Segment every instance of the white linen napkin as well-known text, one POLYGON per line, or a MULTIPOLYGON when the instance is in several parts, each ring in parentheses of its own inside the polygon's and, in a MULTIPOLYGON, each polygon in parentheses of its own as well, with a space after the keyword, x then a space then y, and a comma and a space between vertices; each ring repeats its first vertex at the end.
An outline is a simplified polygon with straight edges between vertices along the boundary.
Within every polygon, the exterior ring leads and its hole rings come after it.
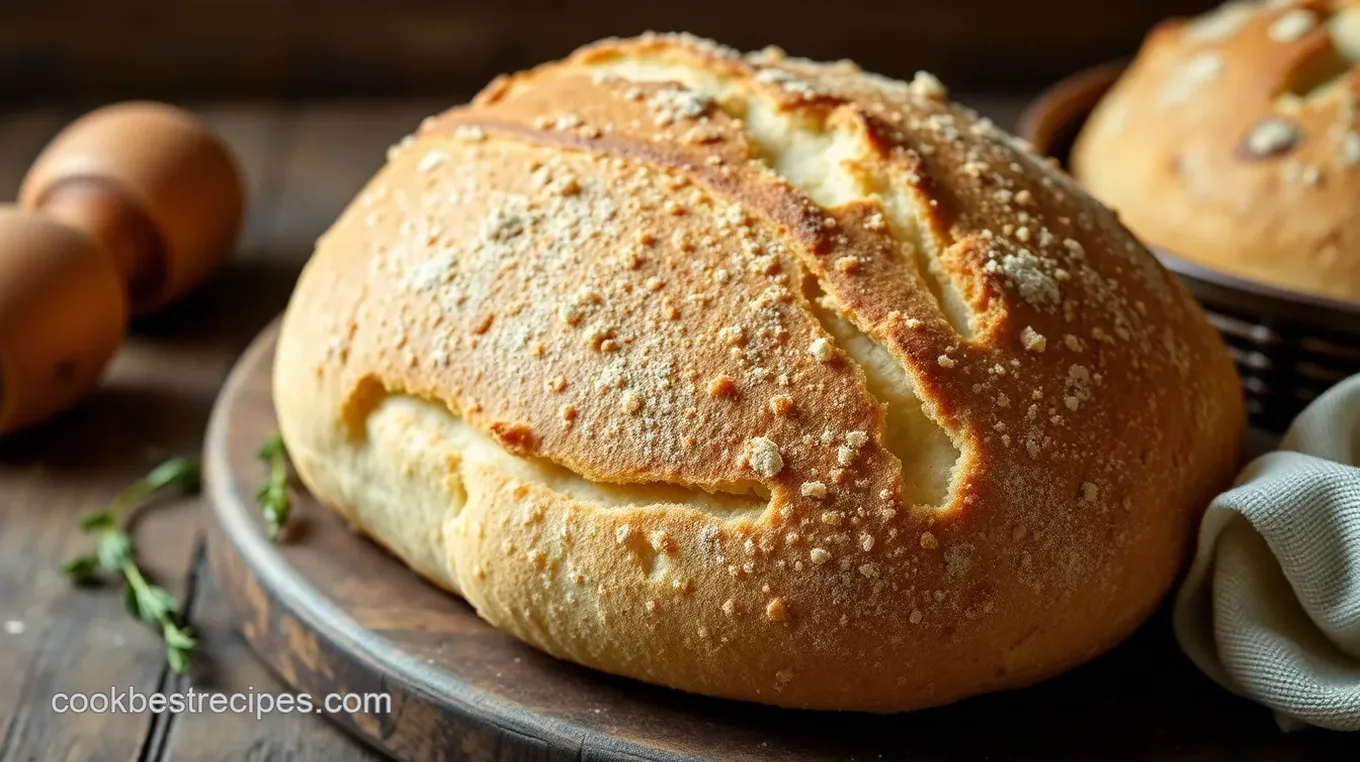
POLYGON ((1236 486, 1213 501, 1202 521, 1196 557, 1175 601, 1174 626, 1181 647, 1206 674, 1228 689, 1274 709, 1283 728, 1305 723, 1335 730, 1360 731, 1360 375, 1339 384, 1311 404, 1295 421, 1277 450, 1257 458, 1239 475, 1236 486))

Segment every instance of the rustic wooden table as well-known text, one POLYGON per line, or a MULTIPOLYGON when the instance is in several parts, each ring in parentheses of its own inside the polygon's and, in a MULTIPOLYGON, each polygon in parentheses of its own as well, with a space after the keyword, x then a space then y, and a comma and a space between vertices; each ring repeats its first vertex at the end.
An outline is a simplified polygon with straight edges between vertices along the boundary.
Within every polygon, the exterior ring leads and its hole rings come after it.
MULTIPOLYGON (((78 531, 77 517, 104 504, 127 484, 165 457, 199 453, 209 412, 222 380, 243 348, 284 306, 292 284, 317 237, 383 160, 385 148, 445 103, 423 101, 206 104, 198 109, 238 152, 250 191, 249 219, 235 257, 225 269, 191 297, 163 314, 139 323, 96 394, 69 413, 43 427, 0 441, 0 762, 59 759, 160 760, 371 760, 375 754, 313 715, 272 714, 259 718, 234 714, 126 715, 57 713, 50 704, 54 694, 134 688, 144 693, 194 690, 283 693, 288 688, 258 662, 236 634, 204 568, 198 502, 189 498, 161 503, 136 525, 135 536, 148 573, 187 603, 188 617, 202 641, 201 652, 190 677, 168 672, 158 636, 126 614, 116 590, 74 588, 58 569, 63 559, 87 549, 89 539, 78 531)), ((0 114, 0 195, 10 198, 41 145, 84 108, 31 108, 0 114)), ((1023 99, 963 97, 1004 125, 1014 124, 1023 99)))

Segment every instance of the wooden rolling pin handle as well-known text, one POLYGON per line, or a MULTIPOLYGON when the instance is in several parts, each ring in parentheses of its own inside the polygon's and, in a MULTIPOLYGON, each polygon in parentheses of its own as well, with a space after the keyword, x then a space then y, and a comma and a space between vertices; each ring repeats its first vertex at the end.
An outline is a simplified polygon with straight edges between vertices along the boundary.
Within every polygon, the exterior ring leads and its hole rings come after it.
POLYGON ((82 231, 113 258, 126 283, 133 314, 146 314, 160 309, 195 287, 225 258, 233 247, 244 210, 243 184, 234 157, 221 139, 191 113, 163 103, 127 102, 99 108, 70 124, 48 144, 24 179, 19 196, 19 205, 47 214, 82 231))
POLYGON ((162 290, 165 276, 165 258, 164 243, 154 223, 133 199, 114 184, 102 178, 77 176, 64 179, 49 187, 32 205, 35 211, 84 232, 97 247, 110 257, 124 284, 132 304, 143 304, 162 290))
POLYGON ((74 404, 93 387, 124 337, 128 316, 125 287, 111 259, 80 230, 33 211, 0 204, 0 434, 31 426, 74 404))
POLYGON ((0 205, 0 435, 33 425, 74 404, 94 386, 124 337, 130 314, 152 313, 190 291, 230 253, 239 228, 244 206, 241 178, 234 159, 224 143, 192 114, 167 104, 135 102, 103 107, 73 122, 49 143, 25 177, 19 192, 19 207, 0 205))

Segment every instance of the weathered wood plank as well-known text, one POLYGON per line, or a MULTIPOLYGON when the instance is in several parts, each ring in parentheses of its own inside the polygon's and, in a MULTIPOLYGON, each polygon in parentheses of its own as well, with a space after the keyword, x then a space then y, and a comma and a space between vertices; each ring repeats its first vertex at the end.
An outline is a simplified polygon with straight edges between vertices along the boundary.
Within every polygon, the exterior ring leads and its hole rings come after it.
MULTIPOLYGON (((225 300, 208 298, 198 295, 137 326, 94 393, 74 409, 44 425, 0 441, 0 617, 5 623, 0 660, 0 760, 67 759, 136 759, 154 721, 150 715, 78 714, 55 712, 51 702, 55 693, 91 693, 132 687, 146 693, 160 688, 166 670, 159 636, 126 614, 117 588, 84 589, 71 586, 58 569, 63 559, 88 549, 91 540, 76 529, 79 516, 105 505, 115 494, 165 456, 198 453, 206 419, 220 382, 246 337, 234 331, 225 300)), ((198 525, 194 499, 165 501, 136 524, 134 534, 145 573, 180 597, 186 593, 186 580, 194 562, 198 525)), ((0 185, 9 196, 38 150, 74 113, 43 112, 0 119, 0 185)), ((246 120, 225 131, 237 147, 247 178, 261 177, 266 164, 255 145, 265 123, 246 120)))
MULTIPOLYGON (((331 762, 371 762, 382 758, 314 714, 270 713, 261 716, 233 714, 185 714, 177 716, 171 724, 159 754, 148 758, 188 762, 313 759, 331 762)), ((255 655, 235 630, 236 625, 206 570, 199 575, 193 618, 201 638, 204 657, 192 680, 173 680, 165 690, 182 692, 190 682, 194 689, 229 694, 270 694, 277 696, 290 691, 255 655)))

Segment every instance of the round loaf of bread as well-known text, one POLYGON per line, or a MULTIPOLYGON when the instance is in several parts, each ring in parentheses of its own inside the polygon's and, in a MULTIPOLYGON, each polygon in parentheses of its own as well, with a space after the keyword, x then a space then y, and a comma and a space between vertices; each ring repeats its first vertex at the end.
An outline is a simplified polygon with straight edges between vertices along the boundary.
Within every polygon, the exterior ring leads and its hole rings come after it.
POLYGON ((1317 0, 1231 2, 1197 19, 1168 21, 1151 32, 1135 61, 1087 121, 1070 157, 1074 175, 1098 198, 1117 210, 1131 229, 1151 245, 1216 270, 1282 288, 1360 302, 1360 40, 1360 2, 1317 0))
POLYGON ((909 84, 768 51, 748 56, 686 35, 652 35, 585 47, 563 62, 497 80, 468 105, 425 120, 320 241, 283 318, 273 382, 281 429, 301 477, 315 495, 431 581, 464 597, 484 619, 548 653, 605 671, 709 695, 789 706, 882 711, 909 710, 1042 679, 1111 647, 1150 614, 1174 578, 1203 505, 1230 480, 1245 416, 1229 356, 1195 303, 1112 216, 1071 181, 982 118, 949 102, 939 81, 922 74, 909 84))

